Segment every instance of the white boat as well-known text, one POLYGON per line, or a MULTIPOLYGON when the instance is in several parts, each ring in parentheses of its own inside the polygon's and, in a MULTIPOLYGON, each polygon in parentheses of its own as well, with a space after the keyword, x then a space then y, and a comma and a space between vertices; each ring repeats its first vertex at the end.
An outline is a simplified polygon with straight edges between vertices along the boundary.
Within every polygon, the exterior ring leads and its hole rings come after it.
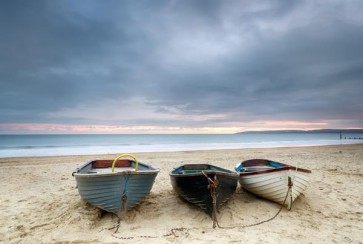
POLYGON ((236 172, 239 173, 239 181, 244 190, 245 190, 263 198, 285 205, 290 211, 293 201, 307 188, 310 178, 311 171, 309 170, 300 168, 285 164, 264 159, 251 159, 238 164, 235 168, 236 172))

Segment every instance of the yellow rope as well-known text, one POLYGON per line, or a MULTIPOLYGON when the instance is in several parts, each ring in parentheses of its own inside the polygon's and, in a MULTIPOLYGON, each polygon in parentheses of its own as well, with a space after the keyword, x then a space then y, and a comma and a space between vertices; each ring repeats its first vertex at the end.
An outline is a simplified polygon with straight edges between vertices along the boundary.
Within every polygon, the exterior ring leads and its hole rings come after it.
POLYGON ((112 172, 114 172, 115 165, 117 161, 121 158, 125 157, 129 157, 133 159, 135 162, 135 170, 138 171, 139 164, 137 159, 134 155, 125 153, 126 154, 122 154, 115 158, 115 159, 112 164, 112 172))

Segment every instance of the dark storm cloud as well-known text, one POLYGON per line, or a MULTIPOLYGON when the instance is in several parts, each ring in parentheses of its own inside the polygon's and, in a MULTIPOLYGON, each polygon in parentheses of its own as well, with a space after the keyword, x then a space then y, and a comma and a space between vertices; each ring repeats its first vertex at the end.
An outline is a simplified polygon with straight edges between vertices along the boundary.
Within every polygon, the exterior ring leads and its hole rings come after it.
POLYGON ((1 50, 1 108, 4 112, 3 121, 18 122, 32 120, 39 116, 47 121, 53 119, 46 116, 49 111, 57 110, 94 99, 105 97, 113 91, 121 92, 128 81, 128 65, 132 64, 131 57, 141 54, 133 52, 133 47, 137 45, 137 41, 132 40, 133 34, 126 34, 128 27, 118 26, 118 21, 123 22, 122 18, 116 19, 108 19, 107 12, 112 10, 112 6, 103 10, 96 9, 98 6, 85 6, 84 11, 82 5, 76 6, 72 3, 67 4, 63 2, 53 3, 38 1, 8 1, 7 5, 1 7, 1 50), (115 51, 123 58, 126 65, 118 64, 113 55, 115 51), (34 115, 30 117, 27 112, 34 115))
POLYGON ((363 127, 363 80, 363 21, 359 9, 363 9, 363 4, 359 2, 321 1, 273 1, 81 1, 1 1, 0 6, 0 103, 1 123, 99 123, 135 125, 144 125, 215 126, 231 123, 237 124, 257 120, 318 121, 345 120, 348 127, 363 127), (120 114, 133 107, 138 116, 121 117, 113 116, 96 118, 90 114, 109 109, 109 104, 119 108, 120 114), (125 101, 142 100, 145 107, 137 107, 125 101), (198 116, 206 117, 201 123, 198 116), (159 119, 155 114, 163 115, 159 119))

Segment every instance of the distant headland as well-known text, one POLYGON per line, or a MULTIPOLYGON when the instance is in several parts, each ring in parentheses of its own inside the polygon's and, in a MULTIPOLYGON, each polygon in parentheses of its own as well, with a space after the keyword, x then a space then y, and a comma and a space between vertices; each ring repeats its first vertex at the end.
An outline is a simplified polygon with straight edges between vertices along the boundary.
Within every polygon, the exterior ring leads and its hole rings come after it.
POLYGON ((258 134, 264 133, 268 134, 269 133, 363 133, 363 129, 320 129, 316 130, 274 130, 256 131, 248 131, 238 132, 235 134, 247 134, 260 133, 258 134))

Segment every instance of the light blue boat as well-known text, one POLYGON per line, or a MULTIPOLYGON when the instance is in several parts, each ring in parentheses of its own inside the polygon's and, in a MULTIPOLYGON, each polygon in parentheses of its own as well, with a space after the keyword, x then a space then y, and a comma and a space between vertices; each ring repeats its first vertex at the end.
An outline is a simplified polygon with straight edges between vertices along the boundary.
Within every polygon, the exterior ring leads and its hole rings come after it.
POLYGON ((114 160, 96 160, 88 162, 75 170, 72 175, 75 177, 79 193, 83 200, 105 211, 116 214, 120 220, 127 211, 139 203, 151 190, 154 182, 159 170, 149 165, 138 162, 135 156, 128 154, 122 154, 114 160), (134 159, 120 159, 126 157, 134 159))

